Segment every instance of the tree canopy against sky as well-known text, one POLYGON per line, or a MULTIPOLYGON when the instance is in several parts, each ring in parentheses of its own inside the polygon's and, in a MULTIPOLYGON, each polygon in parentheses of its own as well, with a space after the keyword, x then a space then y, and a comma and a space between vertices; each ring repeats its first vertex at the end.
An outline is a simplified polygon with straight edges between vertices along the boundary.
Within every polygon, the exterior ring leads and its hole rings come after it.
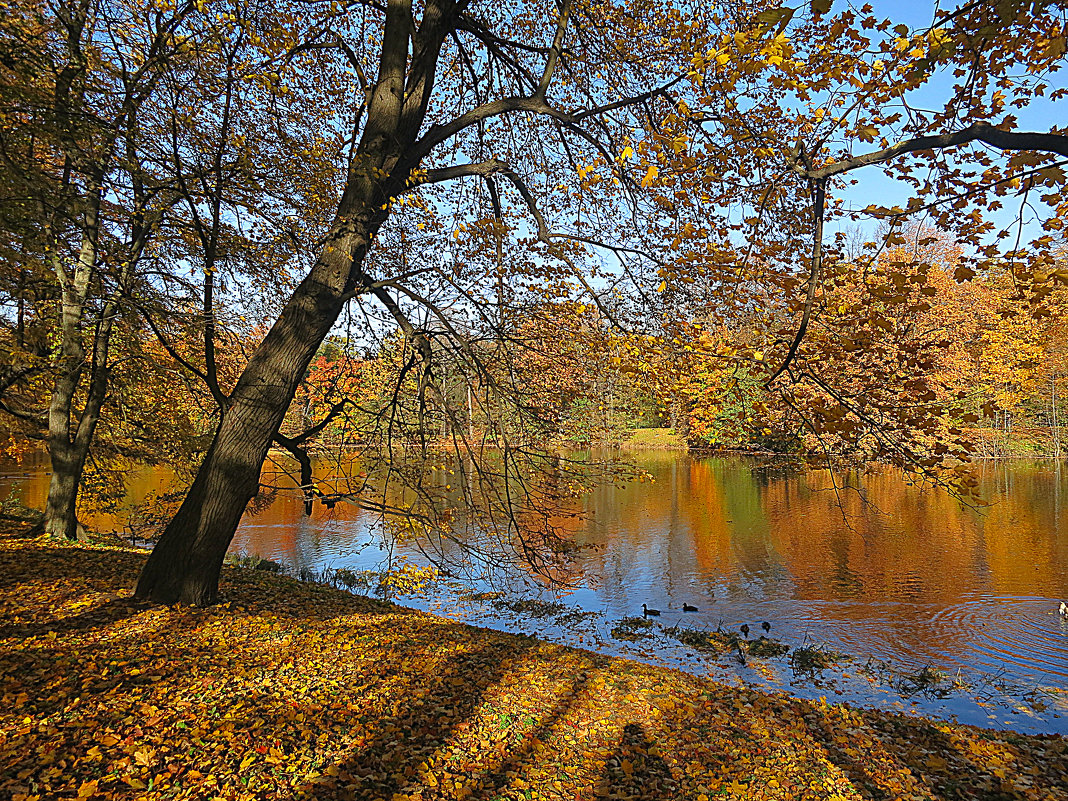
POLYGON ((76 498, 108 390, 110 347, 117 323, 129 310, 128 305, 168 204, 167 177, 152 169, 159 144, 149 136, 150 121, 158 110, 158 90, 165 74, 175 69, 204 36, 186 24, 193 6, 158 8, 135 3, 73 3, 5 6, 2 47, 6 69, 0 85, 0 148, 7 214, 5 280, 17 305, 17 331, 5 377, 6 389, 27 378, 50 384, 44 409, 9 396, 2 400, 4 411, 42 432, 51 461, 52 474, 44 524, 50 534, 72 538, 77 535, 76 498))
MULTIPOLYGON (((885 433, 881 456, 932 472, 969 454, 958 430, 933 452, 925 447, 947 410, 946 398, 916 385, 934 364, 930 354, 899 349, 895 369, 873 369, 844 377, 837 366, 858 359, 858 332, 894 328, 895 310, 925 311, 931 265, 917 271, 915 259, 893 262, 882 255, 909 242, 904 229, 918 220, 951 235, 961 248, 953 275, 960 281, 991 271, 1009 271, 1020 293, 1038 302, 1066 277, 1056 251, 1064 209, 1059 190, 1066 140, 1058 131, 1017 132, 1014 111, 1048 95, 1054 102, 1065 93, 1055 74, 1063 64, 1065 14, 1058 3, 969 3, 933 10, 930 24, 918 29, 875 16, 869 4, 832 14, 829 3, 813 3, 806 7, 769 7, 756 15, 757 29, 725 36, 694 60, 693 99, 660 141, 654 184, 676 234, 664 247, 666 299, 683 343, 700 342, 705 329, 744 322, 753 334, 744 353, 728 347, 720 355, 728 364, 746 360, 818 434, 827 426, 832 432, 885 433), (849 185, 854 173, 879 168, 911 189, 911 196, 858 198, 849 185), (875 219, 881 234, 869 227, 871 249, 847 259, 842 220, 875 219), (736 208, 729 245, 703 224, 708 203, 736 208), (834 286, 867 286, 855 303, 828 305, 834 286), (749 149, 721 159, 725 130, 749 149), (827 222, 836 223, 837 236, 827 239, 827 222), (673 154, 681 149, 692 158, 681 164, 673 154), (806 336, 812 325, 820 326, 819 336, 806 336)), ((965 475, 958 462, 946 477, 954 484, 965 475)), ((918 250, 937 239, 925 236, 918 250)))
MULTIPOLYGON (((380 413, 378 458, 393 481, 417 481, 424 469, 398 456, 392 439, 404 390, 418 431, 430 409, 482 406, 481 443, 451 427, 460 452, 491 442, 504 450, 498 467, 474 470, 468 504, 528 558, 552 543, 547 510, 525 480, 546 456, 515 440, 516 419, 535 429, 550 425, 515 367, 530 349, 531 320, 553 309, 592 310, 615 331, 614 358, 677 373, 693 350, 776 391, 818 435, 881 436, 882 456, 934 474, 968 452, 963 439, 934 449, 930 440, 953 405, 915 378, 935 365, 929 351, 898 347, 889 379, 878 359, 855 370, 834 371, 873 343, 850 333, 889 331, 939 289, 929 265, 880 255, 903 244, 906 220, 919 218, 956 239, 956 279, 1000 270, 1036 305, 1065 274, 1054 256, 1060 229, 1063 138, 1057 129, 1017 133, 1012 110, 1062 92, 1049 78, 1064 62, 1065 11, 1059 2, 968 3, 933 10, 921 28, 876 16, 871 8, 812 3, 629 3, 325 2, 259 3, 227 0, 180 4, 90 2, 35 6, 12 30, 41 31, 42 52, 84 42, 97 61, 76 71, 85 87, 99 87, 98 72, 130 90, 130 75, 152 77, 122 135, 140 147, 126 150, 108 189, 61 168, 71 128, 49 112, 52 139, 40 149, 55 186, 74 186, 79 201, 63 214, 65 251, 35 299, 42 319, 106 367, 108 329, 117 309, 147 326, 173 360, 207 389, 215 432, 188 494, 156 547, 138 586, 141 597, 207 603, 215 598, 219 566, 273 443, 301 450, 302 433, 279 434, 287 409, 319 348, 340 321, 364 344, 400 336, 393 404, 380 413), (845 184, 862 168, 882 170, 912 186, 915 198, 890 206, 848 206, 845 184), (123 259, 93 244, 93 198, 107 202, 115 239, 144 231, 147 258, 123 259), (55 297, 78 285, 65 275, 82 262, 100 325, 56 313, 55 297), (847 255, 838 220, 867 213, 884 227, 869 249, 847 255), (997 231, 1001 205, 1029 208, 1040 194, 1040 236, 1023 224, 997 231), (745 341, 724 345, 711 331, 745 328, 745 341), (136 198, 151 186, 151 224, 136 198), (468 384, 467 394, 444 386, 450 376, 468 384), (255 343, 248 355, 233 352, 237 341, 255 343)), ((33 106, 23 101, 31 73, 7 59, 3 84, 16 145, 36 136, 33 106)), ((71 350, 45 348, 61 384, 85 370, 71 350)), ((15 196, 28 184, 18 160, 6 161, 4 181, 15 196)), ((25 230, 8 221, 6 247, 26 259, 25 230)), ((63 88, 56 68, 34 83, 47 99, 63 88)), ((92 412, 91 391, 74 388, 67 407, 92 412)), ((117 137, 119 128, 96 112, 85 115, 117 137)), ((19 272, 11 274, 20 304, 26 297, 19 272)))
MULTIPOLYGON (((338 115, 351 120, 350 144, 335 188, 337 211, 319 248, 314 265, 289 298, 228 396, 216 435, 184 503, 156 546, 137 592, 157 600, 207 602, 213 599, 222 558, 246 504, 257 491, 260 467, 300 380, 346 303, 354 298, 370 301, 398 327, 411 345, 411 370, 418 376, 419 396, 441 394, 434 379, 435 338, 452 344, 446 349, 474 356, 465 343, 480 332, 507 330, 506 313, 517 310, 504 296, 506 280, 511 294, 584 280, 575 235, 557 236, 556 221, 575 210, 565 202, 571 187, 558 177, 622 150, 667 87, 683 82, 677 47, 711 24, 704 9, 652 4, 645 9, 599 5, 544 8, 540 3, 504 9, 441 1, 414 10, 410 4, 302 5, 285 59, 296 83, 310 88, 344 81, 348 101, 337 107, 338 115), (443 229, 441 209, 452 197, 426 199, 420 190, 460 181, 456 194, 467 210, 480 202, 494 225, 506 225, 506 207, 522 207, 536 229, 544 254, 539 258, 497 267, 501 275, 488 287, 473 279, 471 267, 446 264, 427 253, 405 223, 422 213, 434 216, 422 228, 443 229), (461 308, 470 313, 462 337, 448 309, 461 308), (462 186, 463 179, 476 179, 477 194, 462 186), (495 304, 510 307, 497 313, 486 313, 495 304), (646 24, 651 15, 659 21, 655 29, 646 24)), ((503 460, 502 475, 494 477, 507 482, 518 478, 516 458, 503 460)), ((454 228, 454 239, 463 237, 464 228, 454 228)))

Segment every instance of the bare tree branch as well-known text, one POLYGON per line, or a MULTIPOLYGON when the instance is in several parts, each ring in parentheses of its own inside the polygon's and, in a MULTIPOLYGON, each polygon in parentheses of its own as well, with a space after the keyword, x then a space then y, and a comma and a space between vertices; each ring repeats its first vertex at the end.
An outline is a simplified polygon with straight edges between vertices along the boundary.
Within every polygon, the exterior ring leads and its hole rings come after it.
POLYGON ((571 0, 562 0, 557 23, 557 28, 552 45, 550 48, 542 76, 535 94, 536 97, 544 98, 551 82, 554 70, 561 55, 564 37, 566 33, 571 7, 571 0))
POLYGON ((1000 149, 1013 151, 1030 150, 1054 153, 1068 157, 1068 135, 1049 133, 1004 131, 980 121, 958 132, 919 137, 906 140, 881 150, 837 161, 816 169, 807 168, 799 162, 795 162, 794 169, 800 174, 813 179, 824 179, 873 164, 885 162, 904 154, 927 150, 943 149, 979 141, 1000 149))
POLYGON ((805 305, 801 322, 782 364, 764 384, 770 384, 786 371, 795 357, 808 327, 819 281, 819 277, 822 261, 822 245, 825 208, 825 189, 826 179, 813 179, 813 209, 814 225, 812 254, 805 305))

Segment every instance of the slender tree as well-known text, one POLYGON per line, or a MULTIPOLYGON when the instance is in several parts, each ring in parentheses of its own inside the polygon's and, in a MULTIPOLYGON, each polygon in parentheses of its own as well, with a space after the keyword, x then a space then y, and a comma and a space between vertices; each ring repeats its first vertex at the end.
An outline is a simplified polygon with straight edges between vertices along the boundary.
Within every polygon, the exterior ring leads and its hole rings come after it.
POLYGON ((20 275, 35 274, 36 281, 19 285, 17 331, 24 332, 28 304, 48 324, 49 334, 33 343, 35 355, 24 351, 15 358, 51 375, 51 387, 45 411, 4 399, 3 411, 43 430, 52 469, 43 527, 52 535, 72 539, 78 537, 77 498, 82 476, 107 392, 112 332, 167 201, 159 182, 145 167, 142 116, 158 88, 159 80, 189 41, 182 26, 194 5, 188 2, 166 10, 134 4, 76 0, 36 8, 21 25, 4 26, 4 50, 13 54, 8 66, 20 79, 4 81, 3 130, 0 143, 12 203, 26 215, 21 244, 20 275))

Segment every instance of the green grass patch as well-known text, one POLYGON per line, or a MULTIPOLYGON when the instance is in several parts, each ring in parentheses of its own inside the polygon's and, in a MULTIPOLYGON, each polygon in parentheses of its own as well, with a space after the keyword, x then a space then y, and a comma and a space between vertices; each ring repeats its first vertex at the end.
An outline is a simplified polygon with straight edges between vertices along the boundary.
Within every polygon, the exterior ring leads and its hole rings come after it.
POLYGON ((677 434, 673 428, 643 428, 632 430, 628 439, 623 443, 623 447, 629 448, 670 449, 683 449, 687 447, 685 441, 677 434))

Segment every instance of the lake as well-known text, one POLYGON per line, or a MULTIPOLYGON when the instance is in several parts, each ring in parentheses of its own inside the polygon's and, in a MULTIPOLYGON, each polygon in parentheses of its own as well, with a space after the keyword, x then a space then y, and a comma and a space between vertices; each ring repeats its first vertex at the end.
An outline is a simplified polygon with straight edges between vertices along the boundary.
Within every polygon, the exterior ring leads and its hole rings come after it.
MULTIPOLYGON (((555 594, 530 579, 525 593, 567 606, 541 618, 512 610, 485 585, 475 597, 454 582, 443 581, 400 602, 481 625, 533 634, 565 643, 809 697, 918 711, 984 725, 1031 731, 1068 732, 1068 623, 1057 614, 1057 604, 1068 595, 1068 470, 1054 463, 992 462, 980 465, 984 508, 966 508, 941 491, 922 486, 892 468, 840 472, 791 470, 742 457, 699 458, 663 450, 628 454, 655 482, 601 487, 580 500, 585 519, 572 525, 575 541, 586 546, 576 557, 581 578, 571 591, 555 594), (847 657, 827 670, 804 670, 788 656, 758 659, 705 652, 679 640, 675 626, 700 632, 736 633, 745 643, 761 636, 765 620, 772 640, 847 657), (633 637, 618 638, 620 618, 642 615, 642 603, 662 611, 652 627, 633 629, 633 637)), ((388 555, 424 561, 412 545, 386 549, 369 513, 343 503, 305 517, 299 496, 283 492, 267 508, 245 516, 231 549, 283 562, 291 568, 367 570, 382 567, 388 555)), ((0 495, 16 489, 28 505, 43 507, 46 477, 39 466, 6 467, 0 495)), ((130 503, 165 485, 170 474, 157 467, 131 476, 130 503)), ((97 528, 121 527, 121 515, 88 521, 97 528)))

